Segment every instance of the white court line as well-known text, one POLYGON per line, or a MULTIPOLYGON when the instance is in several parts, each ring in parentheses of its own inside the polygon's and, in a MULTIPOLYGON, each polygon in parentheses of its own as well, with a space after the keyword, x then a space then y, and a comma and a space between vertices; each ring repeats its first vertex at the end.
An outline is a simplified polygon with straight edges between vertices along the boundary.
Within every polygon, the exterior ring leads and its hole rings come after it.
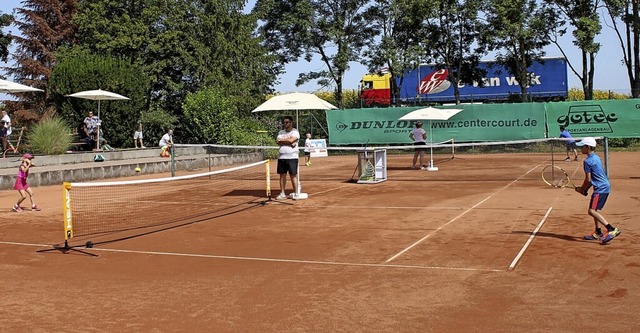
POLYGON ((540 166, 538 165, 529 170, 524 174, 516 179, 512 181, 503 187, 497 190, 486 198, 471 207, 460 214, 426 235, 422 238, 388 259, 384 262, 386 263, 390 262, 409 250, 422 242, 431 236, 435 233, 456 220, 463 216, 467 213, 483 203, 492 197, 496 194, 511 186, 518 181, 540 166))
POLYGON ((513 270, 524 253, 528 247, 539 230, 547 219, 553 207, 549 207, 549 208, 544 216, 538 225, 532 232, 529 238, 520 251, 514 259, 509 266, 508 270, 513 270))
POLYGON ((431 232, 422 238, 401 251, 385 261, 385 263, 390 262, 396 258, 409 250, 422 242, 428 238, 436 232, 440 230, 449 224, 455 221, 479 205, 483 203, 492 197, 495 193, 489 196, 473 206, 463 212, 447 222, 431 232))
MULTIPOLYGON (((506 270, 475 268, 456 267, 434 266, 404 265, 378 264, 322 261, 289 259, 250 257, 216 255, 168 252, 148 251, 128 250, 101 248, 93 248, 87 249, 81 247, 83 250, 119 253, 138 254, 165 256, 220 259, 271 262, 284 263, 307 264, 321 265, 344 266, 362 267, 385 268, 425 269, 440 270, 467 271, 502 272, 506 270)), ((37 247, 51 247, 51 245, 43 244, 36 244, 0 241, 0 244, 9 245, 37 247)))
POLYGON ((307 208, 320 208, 343 209, 386 209, 384 210, 393 209, 404 209, 402 210, 411 209, 420 209, 431 210, 435 209, 450 210, 460 210, 465 209, 459 206, 456 207, 452 206, 356 206, 334 205, 321 205, 305 204, 300 206, 307 208))

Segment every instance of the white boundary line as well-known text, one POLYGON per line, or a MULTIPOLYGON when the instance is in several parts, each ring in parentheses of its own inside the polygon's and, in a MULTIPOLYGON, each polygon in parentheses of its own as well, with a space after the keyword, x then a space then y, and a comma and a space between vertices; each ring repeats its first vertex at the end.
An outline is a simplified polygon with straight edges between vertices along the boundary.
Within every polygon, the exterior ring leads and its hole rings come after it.
MULTIPOLYGON (((200 254, 152 251, 114 249, 104 248, 94 248, 96 247, 85 250, 117 253, 138 254, 166 256, 219 259, 269 262, 307 264, 324 265, 362 267, 387 268, 422 269, 463 271, 503 272, 506 270, 475 268, 454 267, 436 266, 404 265, 378 264, 357 263, 347 262, 337 262, 309 260, 269 258, 232 256, 215 255, 207 254, 200 254)), ((0 244, 7 245, 38 247, 51 247, 51 245, 0 241, 0 244)), ((82 247, 83 251, 86 248, 82 247)))
POLYGON ((505 185, 505 186, 497 190, 487 197, 471 207, 452 219, 448 221, 433 231, 429 233, 422 238, 388 259, 384 262, 386 263, 390 262, 409 250, 422 242, 441 229, 463 216, 467 213, 491 198, 496 194, 502 191, 517 182, 522 178, 530 173, 534 170, 540 166, 538 165, 529 170, 521 176, 505 185))
POLYGON ((508 268, 509 270, 513 270, 524 253, 536 235, 539 230, 545 222, 547 219, 549 215, 552 210, 552 207, 549 207, 546 213, 535 229, 532 232, 530 236, 524 245, 511 263, 508 268))
POLYGON ((419 240, 415 242, 398 253, 386 260, 385 263, 388 263, 395 259, 409 250, 422 242, 438 231, 442 229, 446 226, 460 218, 473 209, 486 201, 492 197, 495 193, 489 196, 463 212, 431 232, 429 233, 419 240))

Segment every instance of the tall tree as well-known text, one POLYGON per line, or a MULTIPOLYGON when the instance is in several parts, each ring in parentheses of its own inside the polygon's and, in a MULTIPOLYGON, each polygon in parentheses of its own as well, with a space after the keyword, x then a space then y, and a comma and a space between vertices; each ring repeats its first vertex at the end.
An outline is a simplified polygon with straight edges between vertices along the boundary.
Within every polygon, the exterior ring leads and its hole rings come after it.
POLYGON ((73 44, 75 29, 71 20, 76 11, 77 0, 22 0, 22 7, 16 9, 18 19, 15 23, 22 35, 12 35, 13 39, 17 45, 16 51, 13 57, 17 66, 4 68, 7 72, 21 82, 37 88, 43 89, 46 93, 22 94, 18 96, 19 102, 17 108, 30 109, 41 115, 48 111, 54 112, 53 103, 47 90, 48 81, 52 70, 56 64, 56 52, 59 48, 73 44))
POLYGON ((527 89, 533 78, 527 68, 535 61, 541 61, 546 52, 542 49, 551 43, 547 33, 549 18, 553 14, 546 8, 542 6, 535 0, 487 0, 487 6, 484 11, 488 24, 494 28, 485 35, 491 49, 496 51, 496 61, 507 69, 517 79, 520 89, 520 99, 524 102, 528 101, 527 89))
POLYGON ((79 45, 97 54, 110 54, 129 59, 133 63, 139 64, 152 78, 152 85, 148 94, 151 109, 161 109, 178 116, 182 115, 182 106, 188 93, 194 93, 206 86, 219 86, 228 92, 237 104, 239 110, 245 110, 258 102, 251 99, 267 91, 268 87, 275 78, 271 65, 275 61, 266 56, 257 37, 252 34, 257 24, 251 16, 243 13, 244 2, 240 0, 196 0, 192 1, 170 0, 133 0, 129 1, 111 0, 87 0, 82 3, 75 21, 79 28, 79 45))
POLYGON ((392 101, 396 106, 400 106, 400 91, 404 82, 404 76, 407 70, 415 69, 425 57, 426 50, 420 46, 421 34, 424 20, 431 15, 434 2, 425 0, 412 1, 408 0, 375 0, 373 5, 365 11, 365 19, 371 24, 372 32, 379 38, 373 39, 369 47, 365 49, 363 62, 368 66, 371 73, 382 74, 381 69, 385 69, 391 74, 391 81, 392 101))
POLYGON ((550 34, 551 42, 556 45, 566 58, 565 50, 559 42, 557 37, 563 35, 566 31, 567 27, 565 26, 567 22, 574 27, 573 34, 574 39, 573 44, 579 48, 581 52, 581 69, 579 73, 576 69, 574 65, 570 60, 568 63, 572 71, 581 81, 586 101, 593 99, 593 84, 595 72, 595 57, 600 49, 600 43, 595 42, 595 38, 601 31, 600 17, 598 13, 601 1, 597 0, 544 0, 551 8, 551 13, 558 13, 561 15, 549 21, 554 23, 548 25, 556 28, 549 30, 553 33, 550 34))
POLYGON ((370 0, 285 0, 281 1, 269 0, 258 0, 253 11, 258 19, 265 23, 260 26, 260 31, 265 38, 266 44, 271 51, 279 56, 282 64, 297 60, 301 57, 310 62, 316 54, 328 69, 300 73, 296 84, 301 85, 312 80, 317 80, 322 85, 335 84, 335 93, 338 108, 343 106, 342 96, 343 76, 349 68, 349 61, 359 61, 363 47, 370 44, 373 34, 370 26, 363 15, 370 0))
POLYGON ((9 46, 11 43, 11 35, 2 31, 6 27, 7 27, 13 23, 14 17, 11 15, 0 12, 0 61, 5 62, 8 60, 9 50, 9 46))
POLYGON ((428 45, 430 61, 436 64, 436 67, 448 69, 449 79, 453 87, 456 104, 460 104, 460 97, 459 84, 482 84, 482 79, 486 76, 486 71, 479 68, 480 59, 486 54, 486 45, 482 39, 487 29, 486 24, 482 22, 478 13, 481 7, 481 0, 440 0, 433 19, 426 20, 423 43, 428 45))
MULTIPOLYGON (((146 107, 146 96, 149 90, 150 80, 139 65, 131 64, 128 60, 111 56, 92 55, 87 51, 72 50, 59 52, 57 56, 58 62, 52 73, 49 83, 49 91, 56 104, 59 113, 70 123, 80 127, 88 110, 96 110, 98 103, 93 100, 65 97, 70 93, 77 92, 99 88, 126 96, 130 100, 116 101, 101 101, 101 110, 100 115, 104 137, 108 140, 109 144, 118 147, 133 146, 131 139, 131 134, 140 118, 141 113, 146 107)), ((162 134, 158 128, 153 129, 147 126, 145 130, 151 138, 154 129, 157 136, 162 134)))
POLYGON ((640 97, 640 3, 635 0, 605 0, 607 11, 611 20, 611 27, 615 30, 618 42, 622 50, 623 58, 622 60, 627 69, 627 74, 631 90, 631 94, 634 99, 640 97))

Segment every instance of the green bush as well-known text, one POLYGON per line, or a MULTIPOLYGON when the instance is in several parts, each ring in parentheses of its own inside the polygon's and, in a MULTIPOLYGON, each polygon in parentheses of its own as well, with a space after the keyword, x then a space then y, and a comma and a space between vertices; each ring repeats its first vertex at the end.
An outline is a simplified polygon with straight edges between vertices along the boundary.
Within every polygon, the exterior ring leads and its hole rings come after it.
POLYGON ((62 154, 66 152, 71 145, 73 141, 72 133, 70 127, 60 118, 53 118, 40 121, 28 133, 28 138, 30 150, 36 154, 51 155, 62 154))

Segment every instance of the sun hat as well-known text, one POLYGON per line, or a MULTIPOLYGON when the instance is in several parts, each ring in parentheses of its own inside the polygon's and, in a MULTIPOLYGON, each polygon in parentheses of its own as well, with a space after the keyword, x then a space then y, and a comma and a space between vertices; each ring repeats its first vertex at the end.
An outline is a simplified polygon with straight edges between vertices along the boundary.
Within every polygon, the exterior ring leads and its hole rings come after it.
POLYGON ((594 147, 594 149, 597 145, 596 140, 592 137, 587 137, 582 139, 581 140, 581 141, 576 143, 576 146, 581 147, 586 145, 587 146, 594 147))
POLYGON ((32 155, 28 153, 25 154, 21 157, 24 159, 32 159, 34 158, 33 155, 32 155))

